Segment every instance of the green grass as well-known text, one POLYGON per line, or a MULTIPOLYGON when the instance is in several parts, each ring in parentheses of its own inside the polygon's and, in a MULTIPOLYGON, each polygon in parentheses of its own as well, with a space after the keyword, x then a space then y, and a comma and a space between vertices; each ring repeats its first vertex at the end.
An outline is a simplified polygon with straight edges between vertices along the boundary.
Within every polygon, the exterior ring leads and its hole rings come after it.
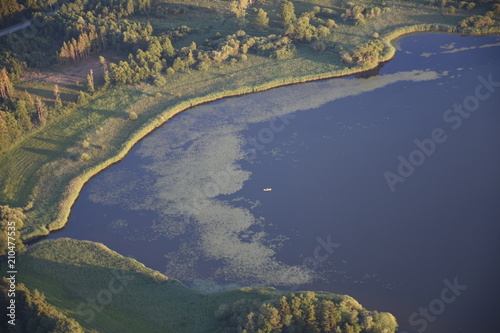
MULTIPOLYGON (((203 327, 210 328, 205 324, 212 318, 205 318, 207 296, 188 288, 177 281, 169 279, 160 273, 147 268, 142 264, 132 259, 124 257, 97 243, 67 239, 59 239, 40 243, 20 258, 18 281, 25 284, 31 290, 38 289, 46 295, 48 301, 67 315, 81 323, 84 328, 90 331, 103 332, 201 332, 203 327), (113 291, 111 301, 106 300, 102 312, 94 310, 95 319, 87 312, 93 308, 86 303, 88 298, 98 299, 103 290, 113 291), (116 275, 125 277, 121 290, 116 275)), ((209 312, 214 313, 211 307, 209 312)))
MULTIPOLYGON (((242 299, 264 301, 275 299, 288 293, 271 288, 256 288, 250 287, 209 294, 205 294, 189 288, 176 280, 171 279, 156 271, 150 269, 133 259, 122 256, 99 243, 62 238, 44 241, 36 245, 18 259, 17 270, 17 283, 24 283, 32 292, 35 288, 44 293, 47 301, 68 316, 78 321, 87 332, 121 332, 126 333, 149 332, 209 333, 218 332, 215 313, 221 304, 232 304, 242 299), (87 312, 92 308, 86 305, 88 299, 102 299, 96 303, 103 306, 101 311, 94 310, 95 317, 91 318, 87 312), (120 289, 116 279, 116 275, 126 277, 122 282, 124 287, 120 289), (99 298, 106 290, 111 292, 112 298, 99 298)), ((334 294, 318 293, 338 302, 352 298, 334 294)))
MULTIPOLYGON (((54 92, 54 84, 47 83, 38 81, 25 81, 16 83, 15 88, 18 92, 22 92, 27 91, 31 95, 41 97, 42 101, 48 105, 53 105, 55 101, 54 92)), ((78 95, 80 90, 86 90, 83 86, 70 85, 70 86, 59 85, 60 95, 62 100, 66 102, 76 102, 78 95)))

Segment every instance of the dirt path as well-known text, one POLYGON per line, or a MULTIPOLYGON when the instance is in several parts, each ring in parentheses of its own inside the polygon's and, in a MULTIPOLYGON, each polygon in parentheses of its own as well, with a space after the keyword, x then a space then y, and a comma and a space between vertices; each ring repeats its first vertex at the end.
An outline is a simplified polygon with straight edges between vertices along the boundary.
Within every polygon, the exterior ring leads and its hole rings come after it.
POLYGON ((13 33, 20 30, 24 29, 29 26, 30 26, 32 22, 30 21, 26 21, 4 29, 2 30, 0 30, 0 37, 13 33))

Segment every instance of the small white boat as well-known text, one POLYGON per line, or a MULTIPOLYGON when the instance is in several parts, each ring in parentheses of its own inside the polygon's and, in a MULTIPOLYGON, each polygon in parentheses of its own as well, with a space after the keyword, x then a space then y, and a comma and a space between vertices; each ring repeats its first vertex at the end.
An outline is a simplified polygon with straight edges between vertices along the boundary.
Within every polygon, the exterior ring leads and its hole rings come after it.
POLYGON ((269 191, 272 191, 272 188, 265 188, 262 190, 267 192, 269 191))

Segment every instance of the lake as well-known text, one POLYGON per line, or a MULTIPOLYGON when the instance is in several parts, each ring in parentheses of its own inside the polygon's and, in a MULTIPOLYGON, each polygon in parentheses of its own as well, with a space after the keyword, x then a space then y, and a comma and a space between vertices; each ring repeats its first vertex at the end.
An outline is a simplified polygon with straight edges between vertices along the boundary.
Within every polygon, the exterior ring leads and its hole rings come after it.
POLYGON ((405 37, 397 42, 398 51, 394 59, 375 70, 353 77, 339 78, 283 87, 260 93, 225 99, 193 108, 177 116, 137 144, 124 160, 99 174, 86 184, 74 206, 67 227, 48 238, 68 237, 96 241, 198 289, 209 291, 248 285, 271 285, 284 290, 317 290, 351 295, 368 309, 391 312, 396 316, 402 332, 456 333, 461 332, 495 331, 499 297, 500 253, 500 36, 466 37, 441 34, 422 34, 405 37))

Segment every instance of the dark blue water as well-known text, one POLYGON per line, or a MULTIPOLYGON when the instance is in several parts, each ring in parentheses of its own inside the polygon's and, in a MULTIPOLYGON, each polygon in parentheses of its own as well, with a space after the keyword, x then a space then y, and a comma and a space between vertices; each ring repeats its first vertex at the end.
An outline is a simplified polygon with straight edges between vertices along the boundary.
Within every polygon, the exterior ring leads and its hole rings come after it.
POLYGON ((437 34, 408 36, 398 42, 400 50, 394 59, 384 65, 376 77, 339 79, 281 88, 268 92, 234 98, 192 110, 178 116, 139 143, 125 159, 92 179, 84 188, 72 211, 67 227, 49 238, 66 237, 96 241, 183 281, 199 284, 206 280, 211 283, 268 284, 275 271, 277 287, 296 290, 320 290, 351 295, 367 308, 391 312, 396 316, 402 331, 443 333, 495 331, 499 297, 500 211, 500 38, 496 36, 477 38, 437 34), (286 285, 278 281, 293 279, 285 274, 291 266, 315 275, 314 280, 286 285), (230 181, 201 176, 222 172, 218 160, 242 173, 230 181), (279 117, 266 116, 265 112, 288 108, 293 111, 279 117), (200 208, 193 203, 198 195, 211 200, 209 204, 200 208), (393 77, 393 83, 380 84, 381 80, 393 77), (330 92, 332 97, 314 104, 330 92), (301 103, 311 106, 311 110, 297 105, 301 103), (255 259, 248 255, 255 249, 255 259))

